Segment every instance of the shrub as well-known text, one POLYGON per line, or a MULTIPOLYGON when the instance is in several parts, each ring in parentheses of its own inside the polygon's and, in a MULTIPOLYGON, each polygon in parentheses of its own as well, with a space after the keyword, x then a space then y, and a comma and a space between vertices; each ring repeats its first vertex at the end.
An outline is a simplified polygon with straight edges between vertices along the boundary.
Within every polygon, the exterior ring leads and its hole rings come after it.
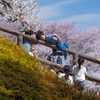
POLYGON ((87 100, 98 99, 96 96, 92 95, 85 94, 81 94, 81 92, 77 91, 75 92, 72 86, 70 86, 60 79, 55 75, 50 72, 49 71, 47 68, 46 72, 43 68, 44 65, 40 64, 35 58, 33 58, 30 56, 20 47, 6 39, 2 37, 0 37, 0 100, 38 100, 65 100, 63 99, 70 100, 82 100, 86 99, 87 100), (42 70, 39 68, 42 67, 42 70))

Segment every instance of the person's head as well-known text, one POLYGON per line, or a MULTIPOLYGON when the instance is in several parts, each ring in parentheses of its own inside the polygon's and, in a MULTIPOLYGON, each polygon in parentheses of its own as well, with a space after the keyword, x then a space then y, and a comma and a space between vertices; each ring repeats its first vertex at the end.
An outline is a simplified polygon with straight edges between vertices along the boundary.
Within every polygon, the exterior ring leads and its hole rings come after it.
POLYGON ((25 31, 25 34, 30 35, 30 36, 34 34, 35 33, 31 30, 27 31, 25 31))
POLYGON ((79 58, 78 60, 79 68, 79 70, 84 63, 84 58, 79 58))
POLYGON ((65 73, 65 79, 68 79, 69 78, 70 66, 69 65, 65 65, 63 68, 63 72, 65 73))
POLYGON ((35 45, 32 44, 30 50, 32 53, 35 49, 35 45))
POLYGON ((39 31, 36 32, 36 36, 37 40, 45 40, 45 36, 43 32, 39 30, 39 31))
POLYGON ((64 73, 69 73, 70 71, 70 66, 69 65, 65 65, 63 68, 64 73))

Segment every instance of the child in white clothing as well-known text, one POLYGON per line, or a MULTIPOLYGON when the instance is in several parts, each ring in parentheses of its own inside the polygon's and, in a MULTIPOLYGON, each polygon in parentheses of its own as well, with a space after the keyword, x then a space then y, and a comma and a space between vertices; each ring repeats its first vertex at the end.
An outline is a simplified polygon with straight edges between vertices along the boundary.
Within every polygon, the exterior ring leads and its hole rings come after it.
POLYGON ((65 72, 58 75, 59 78, 62 78, 67 81, 65 82, 71 85, 73 85, 73 79, 71 75, 69 75, 70 71, 70 66, 69 65, 65 65, 63 68, 63 72, 65 72))
POLYGON ((75 66, 72 71, 74 83, 76 88, 77 87, 79 87, 83 92, 83 90, 85 86, 85 79, 86 69, 83 65, 84 63, 84 59, 83 58, 79 58, 78 61, 78 66, 75 66))

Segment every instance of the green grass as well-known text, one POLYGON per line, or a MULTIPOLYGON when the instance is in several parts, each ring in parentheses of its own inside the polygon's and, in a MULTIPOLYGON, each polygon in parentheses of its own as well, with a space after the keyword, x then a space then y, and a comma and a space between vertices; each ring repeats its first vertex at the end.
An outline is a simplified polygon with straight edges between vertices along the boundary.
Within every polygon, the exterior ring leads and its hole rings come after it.
POLYGON ((74 91, 73 87, 68 85, 62 80, 47 70, 43 69, 44 65, 40 64, 35 58, 33 58, 30 56, 20 47, 6 39, 2 37, 0 37, 0 100, 99 100, 97 97, 92 94, 91 95, 87 94, 81 94, 78 90, 74 91), (42 71, 41 69, 42 67, 42 71))

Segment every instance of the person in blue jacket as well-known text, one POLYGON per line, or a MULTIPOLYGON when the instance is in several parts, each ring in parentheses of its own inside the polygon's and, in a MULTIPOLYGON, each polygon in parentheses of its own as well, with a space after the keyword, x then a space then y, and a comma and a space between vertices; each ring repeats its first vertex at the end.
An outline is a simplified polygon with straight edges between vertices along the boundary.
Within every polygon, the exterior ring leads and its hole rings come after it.
MULTIPOLYGON (((62 45, 62 44, 59 38, 56 34, 46 35, 45 36, 43 32, 39 30, 39 31, 36 32, 36 36, 37 40, 41 40, 54 44, 58 47, 59 50, 63 51, 67 48, 68 48, 67 44, 62 45)), ((53 49, 53 54, 56 55, 58 53, 56 51, 58 50, 53 49)))

